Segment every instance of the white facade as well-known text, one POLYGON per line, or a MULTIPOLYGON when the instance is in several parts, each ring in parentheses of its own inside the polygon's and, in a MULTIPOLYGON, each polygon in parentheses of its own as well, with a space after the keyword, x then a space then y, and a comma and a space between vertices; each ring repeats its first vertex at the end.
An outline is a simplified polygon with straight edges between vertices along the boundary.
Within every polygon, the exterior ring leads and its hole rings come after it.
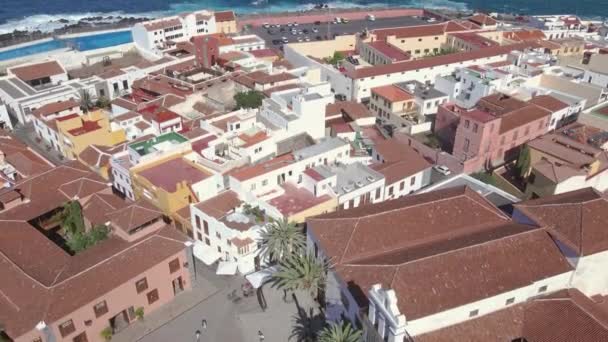
POLYGON ((149 51, 157 53, 164 48, 167 41, 179 42, 188 41, 192 36, 216 33, 217 29, 214 13, 204 10, 194 12, 175 16, 161 18, 134 25, 132 29, 133 40, 137 47, 149 51))
POLYGON ((384 199, 386 200, 395 199, 413 193, 426 186, 430 184, 431 176, 431 167, 428 168, 417 173, 412 175, 404 175, 404 177, 396 182, 390 184, 386 184, 384 188, 384 199))
POLYGON ((264 228, 264 223, 258 223, 249 215, 245 215, 243 208, 240 207, 218 218, 209 215, 198 208, 195 204, 191 204, 191 220, 195 239, 201 243, 205 253, 216 254, 214 255, 224 261, 236 262, 238 266, 238 273, 245 274, 255 271, 255 260, 258 253, 257 243, 264 228), (232 221, 239 226, 245 224, 250 227, 243 231, 229 227, 232 221))
POLYGON ((482 315, 488 314, 525 301, 540 294, 547 293, 569 288, 573 271, 569 271, 555 276, 540 280, 526 286, 509 291, 458 307, 450 309, 427 316, 408 321, 406 316, 400 313, 397 307, 397 299, 392 289, 383 289, 379 284, 372 287, 368 294, 370 302, 368 315, 371 324, 378 323, 378 334, 388 337, 388 341, 403 341, 404 336, 416 336, 456 324, 464 322, 482 315))
POLYGON ((112 156, 110 160, 110 167, 112 171, 111 176, 113 187, 124 195, 131 200, 135 202, 135 197, 131 179, 130 168, 132 165, 129 159, 129 151, 123 151, 112 156))
POLYGON ((294 158, 288 160, 279 167, 249 178, 240 180, 230 175, 229 180, 230 188, 239 194, 249 192, 256 196, 262 195, 274 189, 279 185, 285 182, 289 181, 295 184, 300 184, 303 172, 307 169, 317 165, 341 163, 348 163, 350 158, 350 145, 338 138, 329 138, 329 139, 316 145, 294 152, 294 158))
POLYGON ((297 89, 288 90, 272 93, 271 98, 264 100, 260 113, 263 118, 267 120, 275 126, 286 130, 290 135, 294 135, 305 132, 315 139, 319 139, 325 137, 325 107, 329 104, 334 102, 334 97, 331 92, 331 87, 329 83, 321 83, 301 90, 297 89))
POLYGON ((581 257, 576 260, 576 268, 573 275, 572 282, 572 286, 578 289, 586 295, 590 297, 597 295, 601 295, 604 296, 608 294, 608 269, 606 266, 608 263, 608 251, 603 251, 603 252, 581 257))
POLYGON ((5 104, 0 103, 0 121, 4 126, 4 128, 7 128, 11 130, 13 129, 13 126, 5 104))
POLYGON ((474 107, 481 98, 492 94, 512 81, 513 77, 512 73, 501 71, 495 71, 490 69, 482 71, 478 69, 463 68, 456 70, 454 75, 444 76, 438 76, 435 81, 435 89, 440 91, 449 95, 449 100, 461 107, 468 108, 474 107))

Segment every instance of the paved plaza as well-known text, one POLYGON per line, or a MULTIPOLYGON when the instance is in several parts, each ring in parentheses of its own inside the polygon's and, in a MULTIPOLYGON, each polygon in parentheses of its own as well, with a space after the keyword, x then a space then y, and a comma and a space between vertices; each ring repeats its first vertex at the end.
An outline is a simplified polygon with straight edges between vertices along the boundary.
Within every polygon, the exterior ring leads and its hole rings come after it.
POLYGON ((283 302, 283 292, 273 288, 267 284, 261 289, 267 304, 266 310, 262 310, 255 295, 243 297, 240 286, 246 281, 243 276, 217 276, 211 269, 204 266, 197 266, 199 276, 193 290, 180 294, 175 300, 156 311, 145 316, 144 320, 134 323, 113 337, 112 342, 131 342, 135 341, 152 342, 196 342, 196 330, 201 331, 199 342, 213 341, 232 342, 259 342, 258 331, 262 331, 266 342, 283 342, 291 340, 292 328, 298 315, 298 306, 308 314, 312 308, 313 315, 319 314, 316 304, 307 293, 296 293, 294 300, 290 295, 287 302, 283 302), (228 297, 235 289, 239 299, 233 301, 228 297), (206 330, 201 326, 204 319, 207 324, 206 330))

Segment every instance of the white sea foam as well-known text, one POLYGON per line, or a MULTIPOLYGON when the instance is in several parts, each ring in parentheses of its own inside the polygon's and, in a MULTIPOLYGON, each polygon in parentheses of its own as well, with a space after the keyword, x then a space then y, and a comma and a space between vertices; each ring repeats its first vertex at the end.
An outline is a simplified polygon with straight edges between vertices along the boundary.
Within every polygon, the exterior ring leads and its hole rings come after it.
MULTIPOLYGON (((205 8, 206 2, 196 0, 188 3, 171 4, 169 10, 163 11, 136 13, 125 13, 121 11, 105 12, 106 13, 96 12, 49 15, 35 15, 20 19, 14 19, 0 25, 0 34, 8 33, 19 30, 50 32, 66 25, 74 24, 85 18, 114 16, 114 19, 103 19, 104 22, 117 21, 121 18, 130 17, 140 18, 145 17, 158 17, 205 8), (61 19, 67 20, 67 23, 60 22, 61 19)), ((466 10, 466 4, 450 0, 411 0, 406 4, 398 4, 383 2, 376 2, 363 4, 337 0, 326 3, 332 9, 362 8, 397 7, 449 8, 459 10, 466 10)), ((317 1, 295 4, 289 1, 272 3, 267 0, 254 0, 258 5, 247 4, 230 8, 240 14, 253 13, 266 13, 292 11, 300 11, 313 9, 318 2, 317 1)), ((208 2, 207 6, 215 7, 208 2)))

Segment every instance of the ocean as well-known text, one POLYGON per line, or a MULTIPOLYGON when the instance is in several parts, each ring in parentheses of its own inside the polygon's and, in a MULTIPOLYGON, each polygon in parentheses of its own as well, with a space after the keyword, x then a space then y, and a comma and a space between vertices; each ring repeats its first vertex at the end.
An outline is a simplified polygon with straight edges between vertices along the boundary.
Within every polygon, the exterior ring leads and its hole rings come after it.
MULTIPOLYGON (((112 16, 155 17, 206 8, 218 10, 231 9, 240 14, 291 11, 311 9, 321 1, 307 0, 300 1, 292 0, 115 0, 0 0, 0 33, 9 33, 16 29, 49 31, 65 25, 58 20, 63 19, 73 24, 83 17, 112 16)), ((531 14, 576 14, 587 18, 602 19, 608 16, 608 0, 349 0, 328 1, 331 8, 399 6, 408 7, 442 8, 478 10, 531 14)))

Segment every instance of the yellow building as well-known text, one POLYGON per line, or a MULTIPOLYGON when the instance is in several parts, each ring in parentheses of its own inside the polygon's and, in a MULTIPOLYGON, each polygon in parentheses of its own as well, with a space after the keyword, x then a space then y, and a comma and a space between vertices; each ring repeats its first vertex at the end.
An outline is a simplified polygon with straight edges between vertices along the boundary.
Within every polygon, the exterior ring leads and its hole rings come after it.
POLYGON ((217 175, 197 164, 185 158, 181 154, 169 156, 137 166, 131 169, 131 177, 135 198, 144 198, 159 208, 167 215, 174 217, 176 212, 192 203, 195 203, 213 196, 218 192, 222 176, 217 175))
POLYGON ((238 29, 235 15, 233 11, 222 11, 218 12, 215 12, 214 16, 215 16, 216 25, 217 33, 232 34, 238 33, 238 29))
POLYGON ((91 144, 95 144, 101 146, 113 146, 126 141, 125 131, 121 129, 114 131, 111 130, 109 116, 105 110, 97 109, 81 116, 74 116, 56 121, 58 131, 60 136, 59 143, 67 158, 77 159, 79 154, 91 144))

